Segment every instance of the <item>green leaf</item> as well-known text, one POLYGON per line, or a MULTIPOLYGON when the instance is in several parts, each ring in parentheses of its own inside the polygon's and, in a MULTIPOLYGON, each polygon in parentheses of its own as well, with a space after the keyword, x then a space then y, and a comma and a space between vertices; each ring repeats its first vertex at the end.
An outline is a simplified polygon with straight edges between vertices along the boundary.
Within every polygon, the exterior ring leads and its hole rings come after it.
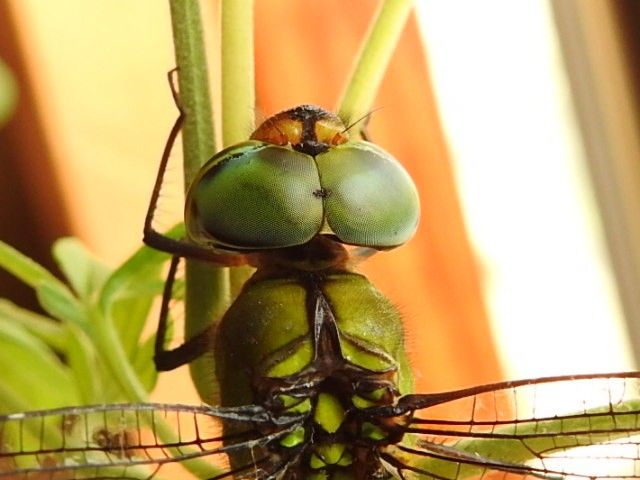
POLYGON ((40 304, 45 311, 52 316, 64 322, 71 322, 86 327, 87 323, 87 317, 83 305, 76 299, 68 288, 59 282, 44 281, 35 287, 37 297, 40 304))
POLYGON ((6 382, 0 382, 0 414, 12 413, 29 411, 34 407, 30 404, 29 399, 24 397, 18 389, 6 382))
POLYGON ((78 389, 82 399, 82 404, 90 404, 101 403, 105 401, 103 393, 103 377, 99 373, 99 361, 95 346, 90 339, 82 329, 72 323, 67 323, 65 327, 67 339, 65 351, 68 365, 72 372, 78 389))
POLYGON ((52 250, 54 258, 69 283, 80 298, 86 299, 90 298, 92 294, 101 288, 110 272, 106 266, 93 257, 79 240, 75 238, 68 237, 60 239, 54 243, 52 250))
MULTIPOLYGON (((59 425, 46 420, 43 424, 31 421, 32 422, 26 422, 20 426, 15 424, 4 425, 2 431, 2 440, 4 445, 10 445, 20 443, 23 447, 24 451, 32 451, 38 449, 43 444, 53 447, 61 445, 61 435, 59 425)), ((10 385, 0 382, 0 412, 10 412, 15 413, 28 411, 34 408, 28 403, 28 399, 21 395, 10 385)), ((19 466, 27 466, 24 462, 20 462, 19 466)), ((36 466, 33 462, 28 466, 36 466)))
POLYGON ((93 336, 100 358, 104 363, 113 382, 117 384, 120 388, 119 392, 125 397, 126 401, 133 402, 146 402, 148 394, 142 386, 124 350, 123 345, 110 317, 104 316, 97 309, 91 312, 91 323, 93 330, 93 336))
POLYGON ((168 255, 146 247, 142 247, 108 278, 101 291, 99 303, 102 314, 108 317, 118 332, 128 358, 131 359, 139 343, 143 328, 148 318, 154 298, 162 292, 164 282, 160 274, 163 264, 168 260, 168 255))
POLYGON ((35 288, 43 282, 57 283, 64 287, 62 283, 46 269, 28 257, 24 255, 14 248, 0 240, 0 266, 25 283, 33 288, 35 288))
POLYGON ((153 362, 155 342, 155 335, 152 335, 143 343, 139 347, 131 360, 134 368, 144 388, 150 393, 153 389, 157 381, 158 373, 153 362))
POLYGON ((40 315, 31 311, 18 306, 8 300, 0 298, 0 330, 6 322, 21 326, 29 332, 29 333, 45 343, 51 348, 61 353, 65 348, 66 337, 62 325, 48 317, 40 315))
POLYGON ((114 303, 110 311, 111 317, 115 328, 118 332, 125 351, 129 360, 133 359, 140 343, 144 325, 149 317, 150 312, 154 299, 158 294, 158 290, 156 290, 154 295, 147 295, 130 298, 126 298, 114 303))
POLYGON ((34 289, 41 305, 51 316, 63 321, 72 321, 82 325, 85 319, 82 307, 69 289, 59 280, 43 267, 4 242, 0 241, 0 266, 34 289))
MULTIPOLYGON (((103 311, 108 311, 116 301, 137 296, 141 294, 146 295, 154 292, 149 291, 159 285, 159 274, 162 264, 170 258, 168 254, 143 246, 121 266, 112 273, 104 284, 100 294, 100 306, 103 311)), ((174 237, 178 227, 170 231, 166 235, 174 237)), ((184 227, 180 226, 180 231, 184 227)))
POLYGON ((20 326, 5 323, 0 330, 0 370, 2 374, 2 383, 6 398, 0 398, 0 407, 5 408, 18 399, 28 406, 27 410, 62 407, 62 406, 78 404, 81 399, 70 371, 44 343, 31 335, 20 326))

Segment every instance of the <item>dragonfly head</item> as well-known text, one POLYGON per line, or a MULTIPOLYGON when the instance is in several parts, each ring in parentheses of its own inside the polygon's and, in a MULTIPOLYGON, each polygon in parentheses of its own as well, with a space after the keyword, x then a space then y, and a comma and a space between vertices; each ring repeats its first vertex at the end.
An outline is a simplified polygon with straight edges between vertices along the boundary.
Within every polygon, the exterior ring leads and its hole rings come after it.
POLYGON ((392 155, 370 142, 350 139, 343 123, 336 115, 314 106, 304 105, 280 113, 265 121, 248 140, 222 150, 203 166, 191 184, 185 204, 185 223, 188 235, 192 241, 204 246, 242 253, 248 253, 301 246, 320 236, 329 236, 343 244, 382 250, 394 248, 408 241, 416 230, 419 216, 419 204, 417 190, 410 176, 392 155))

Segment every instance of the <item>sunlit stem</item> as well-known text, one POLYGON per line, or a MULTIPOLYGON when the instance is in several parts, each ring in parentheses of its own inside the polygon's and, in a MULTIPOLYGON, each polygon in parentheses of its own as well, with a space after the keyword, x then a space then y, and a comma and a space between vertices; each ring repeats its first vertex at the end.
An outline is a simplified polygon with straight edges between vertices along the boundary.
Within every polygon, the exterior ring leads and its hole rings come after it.
POLYGON ((174 40, 176 63, 178 70, 179 96, 181 105, 186 114, 185 121, 182 130, 184 177, 185 192, 202 164, 214 154, 215 150, 214 130, 207 69, 199 4, 197 0, 170 0, 172 24, 174 40))
POLYGON ((255 97, 253 23, 253 0, 223 0, 221 6, 221 67, 222 77, 221 81, 222 93, 222 135, 224 147, 246 140, 254 129, 255 107, 255 97))
POLYGON ((384 74, 413 4, 413 0, 386 0, 379 3, 380 7, 365 38, 353 70, 339 105, 338 114, 347 126, 365 116, 370 111, 384 74))
MULTIPOLYGON (((253 0, 223 0, 221 6, 221 64, 222 114, 222 128, 223 148, 248 139, 255 126, 255 89, 253 32, 254 24, 253 18, 254 4, 253 0)), ((230 279, 231 287, 231 298, 235 297, 247 279, 252 274, 253 269, 245 267, 231 269, 230 279)))
MULTIPOLYGON (((214 134, 207 65, 204 45, 202 24, 198 0, 170 0, 170 5, 181 105, 186 115, 182 136, 184 162, 185 191, 187 190, 200 166, 215 153, 214 134)), ((228 269, 188 260, 186 267, 185 320, 185 335, 187 339, 195 334, 206 329, 219 318, 226 307, 229 297, 229 282, 228 269)), ((211 403, 215 386, 211 374, 212 358, 202 358, 190 364, 191 376, 203 401, 211 403)))

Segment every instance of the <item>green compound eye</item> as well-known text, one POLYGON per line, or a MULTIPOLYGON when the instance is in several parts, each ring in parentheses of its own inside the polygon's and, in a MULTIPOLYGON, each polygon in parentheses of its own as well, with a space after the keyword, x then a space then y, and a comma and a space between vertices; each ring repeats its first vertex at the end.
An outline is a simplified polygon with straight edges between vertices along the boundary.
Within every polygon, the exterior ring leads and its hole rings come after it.
POLYGON ((282 248, 306 243, 318 233, 323 221, 323 210, 322 199, 318 194, 321 190, 317 169, 313 157, 285 148, 256 141, 248 141, 221 151, 204 166, 192 184, 187 197, 185 212, 186 231, 194 241, 204 244, 221 245, 239 249, 253 249, 282 248))
POLYGON ((330 228, 340 241, 345 243, 380 248, 391 248, 402 244, 409 240, 416 230, 419 216, 419 200, 417 190, 411 178, 398 161, 382 149, 368 142, 349 142, 334 147, 316 157, 323 189, 326 193, 325 204, 325 215, 330 228))
POLYGON ((349 142, 334 146, 314 157, 305 153, 259 141, 248 141, 225 149, 205 164, 193 182, 188 194, 185 209, 185 221, 189 237, 200 244, 225 247, 240 250, 253 250, 283 248, 304 244, 321 232, 334 235, 343 243, 384 249, 398 246, 410 239, 416 229, 419 215, 419 203, 416 188, 408 174, 390 154, 368 142, 349 142))

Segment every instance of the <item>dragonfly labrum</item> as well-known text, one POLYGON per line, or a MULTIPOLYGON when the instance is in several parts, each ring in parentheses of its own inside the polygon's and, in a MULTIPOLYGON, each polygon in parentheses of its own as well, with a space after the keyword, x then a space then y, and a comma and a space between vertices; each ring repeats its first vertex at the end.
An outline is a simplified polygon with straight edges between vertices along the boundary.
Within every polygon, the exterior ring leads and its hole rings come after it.
POLYGON ((268 118, 247 141, 221 151, 203 166, 190 187, 185 206, 186 239, 163 237, 151 225, 171 145, 179 132, 182 114, 173 129, 162 161, 145 228, 146 243, 173 254, 156 341, 155 363, 159 370, 171 370, 213 351, 212 369, 220 388, 220 406, 195 406, 160 404, 97 405, 0 416, 0 478, 63 479, 162 478, 166 465, 206 457, 218 469, 204 478, 340 480, 386 479, 541 478, 640 478, 640 373, 628 373, 570 376, 499 383, 437 394, 415 394, 405 348, 403 326, 398 310, 363 276, 355 272, 355 264, 375 251, 396 248, 411 238, 418 223, 418 195, 413 182, 400 163, 380 147, 351 135, 339 117, 316 106, 303 105, 268 118), (257 269, 219 322, 173 349, 165 350, 169 306, 181 257, 234 266, 248 263, 257 269), (169 421, 174 428, 171 439, 163 434, 169 421), (562 397, 563 411, 553 408, 562 397))

